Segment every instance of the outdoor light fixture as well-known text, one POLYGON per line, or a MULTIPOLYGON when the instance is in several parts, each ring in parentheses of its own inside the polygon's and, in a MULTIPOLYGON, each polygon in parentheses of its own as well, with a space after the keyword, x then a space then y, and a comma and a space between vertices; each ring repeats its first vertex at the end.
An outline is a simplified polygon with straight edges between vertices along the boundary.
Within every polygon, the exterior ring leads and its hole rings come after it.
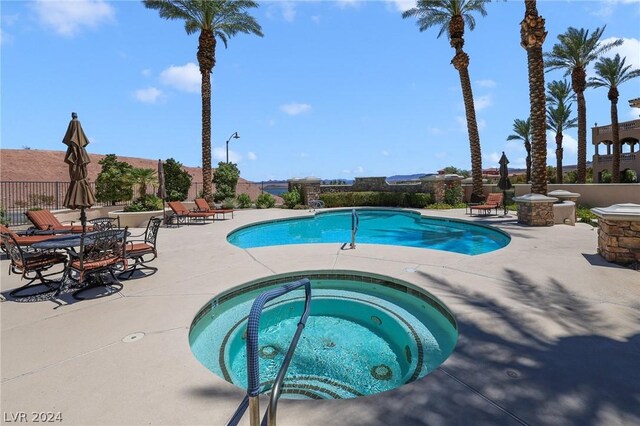
POLYGON ((240 138, 240 137, 237 131, 233 133, 226 142, 226 163, 229 163, 229 151, 228 146, 231 139, 236 139, 240 138))

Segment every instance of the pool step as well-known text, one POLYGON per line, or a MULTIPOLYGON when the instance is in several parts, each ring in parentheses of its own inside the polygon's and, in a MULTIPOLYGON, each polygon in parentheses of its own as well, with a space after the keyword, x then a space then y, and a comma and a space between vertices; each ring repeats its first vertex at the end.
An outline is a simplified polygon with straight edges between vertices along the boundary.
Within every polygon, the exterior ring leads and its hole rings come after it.
POLYGON ((288 398, 295 399, 347 399, 365 395, 350 385, 324 376, 308 375, 303 376, 297 376, 289 377, 288 375, 283 383, 283 390, 282 395, 286 394, 288 398))

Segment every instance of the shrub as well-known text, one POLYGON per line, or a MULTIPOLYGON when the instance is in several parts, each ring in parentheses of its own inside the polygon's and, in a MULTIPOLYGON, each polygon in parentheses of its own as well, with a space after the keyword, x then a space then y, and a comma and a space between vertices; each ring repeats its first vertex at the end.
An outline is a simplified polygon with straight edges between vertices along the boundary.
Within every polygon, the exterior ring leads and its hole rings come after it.
POLYGON ((163 204, 162 199, 152 194, 146 194, 146 195, 135 200, 129 205, 124 208, 124 212, 141 212, 158 210, 162 210, 163 204))
POLYGON ((583 223, 589 224, 595 227, 599 226, 594 219, 597 219, 597 215, 592 212, 588 206, 576 205, 576 215, 578 220, 583 223))
POLYGON ((6 210, 3 205, 0 204, 0 224, 5 225, 5 226, 9 224, 8 215, 6 210))
POLYGON ((284 206, 287 208, 292 209, 298 204, 300 204, 301 200, 301 196, 299 191, 298 188, 294 187, 290 192, 286 192, 281 195, 284 201, 284 206))
POLYGON ((256 208, 260 209, 265 208, 271 208, 275 206, 275 198, 268 193, 263 193, 257 198, 256 203, 256 208))
POLYGON ((240 172, 236 164, 233 163, 219 162, 218 167, 214 173, 213 180, 212 180, 216 190, 213 196, 215 202, 220 202, 228 198, 235 198, 236 192, 236 187, 240 174, 240 172))
POLYGON ((225 209, 235 209, 236 205, 235 200, 234 198, 227 198, 223 200, 222 204, 222 208, 225 209))
POLYGON ((98 162, 103 166, 96 180, 96 200, 102 202, 110 202, 114 205, 118 202, 131 200, 133 196, 131 173, 133 167, 127 163, 118 161, 116 154, 109 154, 98 162))
POLYGON ((422 208, 428 205, 431 200, 430 194, 422 193, 383 192, 375 192, 370 191, 366 192, 351 192, 329 193, 321 194, 320 199, 324 202, 326 207, 344 207, 367 206, 394 207, 413 207, 422 208))
POLYGON ((252 203, 250 196, 247 194, 243 193, 238 195, 237 199, 238 207, 242 209, 249 208, 251 207, 252 203))
POLYGON ((182 168, 182 164, 171 157, 164 162, 163 167, 165 182, 165 186, 167 197, 166 196, 167 201, 183 201, 187 199, 189 190, 192 182, 192 178, 190 174, 182 168))
POLYGON ((456 207, 460 206, 464 208, 464 204, 462 202, 464 191, 462 187, 458 185, 450 186, 445 189, 444 199, 444 203, 456 207))

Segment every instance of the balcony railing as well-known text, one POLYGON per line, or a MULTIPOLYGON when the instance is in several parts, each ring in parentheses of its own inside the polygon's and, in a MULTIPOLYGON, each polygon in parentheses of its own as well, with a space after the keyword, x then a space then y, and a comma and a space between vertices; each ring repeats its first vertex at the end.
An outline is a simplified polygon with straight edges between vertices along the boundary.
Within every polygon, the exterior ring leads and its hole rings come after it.
MULTIPOLYGON (((637 156, 637 153, 623 153, 620 157, 620 161, 632 161, 636 160, 637 156)), ((605 155, 597 155, 595 156, 598 162, 608 162, 613 161, 613 156, 612 154, 609 154, 605 155)))
MULTIPOLYGON (((619 123, 619 132, 625 131, 629 131, 635 129, 640 130, 640 120, 634 120, 626 122, 619 123)), ((599 135, 602 134, 607 134, 612 133, 612 128, 611 124, 606 126, 594 127, 595 134, 599 135)))

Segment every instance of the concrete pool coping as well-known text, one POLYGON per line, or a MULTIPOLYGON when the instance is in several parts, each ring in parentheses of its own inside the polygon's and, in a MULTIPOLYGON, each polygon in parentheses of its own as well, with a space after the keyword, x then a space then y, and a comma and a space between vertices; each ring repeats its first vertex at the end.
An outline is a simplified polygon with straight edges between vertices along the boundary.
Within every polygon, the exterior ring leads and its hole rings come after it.
MULTIPOLYGON (((306 211, 270 209, 237 211, 234 220, 159 230, 159 273, 147 278, 125 281, 123 291, 110 297, 74 303, 64 295, 61 308, 52 302, 30 303, 4 302, 0 304, 1 331, 2 417, 4 424, 24 412, 29 420, 34 412, 62 413, 62 424, 225 424, 245 393, 208 372, 191 354, 188 343, 189 325, 200 308, 217 293, 256 278, 300 270, 347 269, 392 276, 426 289, 445 303, 455 314, 460 330, 458 345, 449 359, 433 374, 396 390, 353 400, 302 401, 280 400, 278 422, 283 425, 456 424, 638 424, 640 420, 640 272, 605 262, 597 253, 597 229, 585 224, 539 228, 519 226, 515 217, 467 217, 462 210, 420 211, 426 215, 466 219, 495 226, 511 234, 512 242, 504 249, 476 256, 413 248, 359 244, 356 250, 341 250, 338 244, 269 247, 243 250, 226 243, 226 235, 233 229, 255 221, 311 214, 306 211)), ((8 260, 0 260, 2 293, 19 285, 18 275, 7 276, 8 260)))

